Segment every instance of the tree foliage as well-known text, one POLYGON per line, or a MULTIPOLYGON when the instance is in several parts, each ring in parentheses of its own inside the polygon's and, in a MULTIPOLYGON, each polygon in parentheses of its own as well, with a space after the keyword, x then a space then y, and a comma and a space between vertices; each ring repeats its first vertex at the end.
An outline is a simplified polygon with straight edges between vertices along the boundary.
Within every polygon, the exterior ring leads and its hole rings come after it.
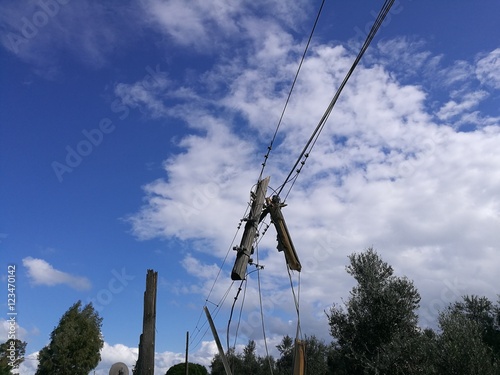
POLYGON ((441 332, 437 340, 438 349, 437 366, 440 374, 476 374, 491 375, 500 373, 500 332, 497 311, 500 306, 495 306, 486 297, 472 296, 464 296, 462 301, 458 301, 448 307, 439 317, 439 325, 441 332))
POLYGON ((286 335, 282 339, 281 343, 276 346, 280 354, 280 358, 276 362, 276 372, 278 375, 287 374, 291 374, 293 367, 293 357, 294 345, 293 340, 290 336, 286 335))
MULTIPOLYGON (((411 281, 404 277, 395 277, 393 268, 383 260, 373 249, 369 248, 365 252, 349 256, 350 263, 345 270, 358 282, 351 291, 348 300, 341 305, 334 305, 327 314, 333 342, 328 345, 312 336, 305 338, 305 365, 307 375, 463 375, 500 375, 500 298, 495 306, 487 297, 464 296, 462 300, 453 303, 440 313, 438 320, 438 330, 422 329, 418 326, 417 310, 420 302, 420 295, 411 281)), ((250 374, 261 375, 269 373, 269 361, 274 375, 288 375, 293 373, 295 341, 287 334, 276 347, 280 355, 275 361, 272 357, 268 359, 257 356, 255 342, 250 341, 241 354, 231 349, 227 355, 234 374, 250 374)), ((212 375, 226 375, 220 359, 217 354, 212 363, 212 375)))
POLYGON ((39 363, 36 375, 87 375, 92 369, 96 367, 100 360, 100 351, 103 346, 103 341, 100 330, 102 323, 102 319, 94 309, 91 303, 83 307, 80 300, 67 310, 60 320, 58 325, 52 332, 50 336, 50 343, 41 350, 38 355, 39 363))
MULTIPOLYGON (((188 365, 189 375, 208 375, 208 373, 207 369, 203 366, 199 364, 189 362, 188 365)), ((169 368, 165 375, 185 375, 185 363, 179 363, 169 368)))
MULTIPOLYGON (((243 353, 237 353, 231 348, 226 355, 233 374, 267 375, 271 372, 276 375, 288 375, 293 372, 294 354, 295 347, 294 340, 287 334, 277 346, 280 356, 276 362, 272 356, 268 356, 263 357, 256 354, 256 344, 252 339, 243 350, 243 353)), ((306 349, 306 374, 311 375, 326 375, 330 374, 328 364, 328 360, 330 347, 314 336, 309 337, 305 337, 303 341, 306 349)), ((220 355, 216 353, 211 365, 211 375, 226 375, 220 355)))
POLYGON ((456 374, 481 375, 491 375, 498 374, 492 351, 484 342, 482 336, 482 328, 479 323, 461 313, 452 310, 440 315, 439 320, 439 324, 442 332, 437 341, 439 355, 437 359, 437 368, 439 374, 448 375, 456 374))
POLYGON ((500 355, 500 318, 499 314, 500 308, 500 303, 497 307, 487 298, 474 295, 467 295, 463 297, 463 301, 456 302, 448 309, 450 314, 459 314, 476 323, 477 323, 481 333, 482 341, 495 352, 496 355, 500 355))
POLYGON ((11 339, 13 340, 8 340, 4 343, 0 345, 0 375, 8 375, 12 374, 12 369, 18 369, 20 364, 24 361, 24 357, 27 343, 22 341, 18 339, 11 339))
POLYGON ((352 289, 349 298, 344 307, 333 305, 328 316, 331 334, 336 341, 336 346, 343 362, 341 366, 350 374, 372 374, 382 373, 391 374, 408 373, 403 370, 408 368, 408 357, 403 354, 417 344, 419 333, 417 325, 418 317, 415 310, 419 307, 420 296, 412 282, 403 277, 397 277, 393 275, 393 268, 381 259, 379 255, 370 247, 365 253, 358 254, 354 253, 349 257, 350 265, 345 269, 359 284, 352 289))

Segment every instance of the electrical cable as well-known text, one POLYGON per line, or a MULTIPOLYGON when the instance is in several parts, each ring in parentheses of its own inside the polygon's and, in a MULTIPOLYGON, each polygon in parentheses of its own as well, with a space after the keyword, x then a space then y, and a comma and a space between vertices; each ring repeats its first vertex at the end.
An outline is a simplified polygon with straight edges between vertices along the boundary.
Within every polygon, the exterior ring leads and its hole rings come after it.
MULTIPOLYGON (((258 266, 257 270, 258 282, 258 292, 259 296, 260 312, 262 325, 262 329, 265 348, 266 353, 266 357, 267 357, 271 375, 273 375, 272 366, 269 354, 266 335, 265 328, 264 317, 262 299, 261 284, 260 273, 260 269, 258 266)), ((259 254, 258 245, 256 251, 257 263, 259 263, 259 254)))
MULTIPOLYGON (((297 175, 302 169, 326 123, 340 95, 348 81, 377 32, 388 13, 394 2, 394 0, 386 0, 373 25, 352 65, 335 94, 308 141, 290 171, 284 182, 278 191, 278 197, 287 183, 291 181, 292 176, 296 171, 297 175), (300 168, 296 169, 300 162, 301 164, 300 168)), ((288 197, 291 188, 287 194, 288 197)))
POLYGON ((245 277, 245 288, 244 290, 242 302, 240 308, 238 319, 238 323, 235 331, 235 335, 233 347, 235 348, 236 346, 237 339, 241 321, 243 310, 244 305, 246 296, 247 286, 247 280, 245 277))
POLYGON ((244 282, 246 279, 242 279, 241 282, 235 297, 230 311, 230 315, 227 326, 226 339, 227 349, 229 349, 230 348, 229 343, 229 338, 230 326, 234 309, 236 302, 240 293, 242 289, 242 286, 244 282))
MULTIPOLYGON (((228 295, 234 284, 233 280, 230 285, 225 292, 217 304, 210 302, 216 306, 214 310, 211 313, 213 317, 214 321, 221 309, 228 295)), ((201 342, 205 336, 208 331, 209 327, 207 327, 207 328, 200 339, 195 343, 191 344, 190 348, 195 349, 201 342)), ((205 319, 203 323, 200 328, 196 327, 194 329, 198 328, 198 332, 195 335, 192 340, 189 341, 193 342, 201 331, 201 329, 209 322, 205 319)), ((204 306, 204 307, 207 306, 206 302, 204 306)))
POLYGON ((283 108, 272 139, 267 149, 267 153, 264 157, 264 160, 258 180, 259 181, 262 179, 263 173, 267 163, 268 158, 272 149, 273 145, 280 127, 285 113, 293 91, 306 55, 319 19, 321 13, 325 2, 325 0, 323 0, 319 9, 314 23, 307 42, 297 70, 295 75, 283 108))
MULTIPOLYGON (((395 0, 386 0, 355 60, 331 101, 292 168, 277 192, 277 197, 281 194, 284 188, 288 183, 293 182, 286 195, 285 200, 295 183, 299 174, 304 166, 306 161, 315 145, 340 95, 348 81, 381 25, 393 4, 395 0), (297 169, 299 163, 302 165, 297 169), (296 172, 295 176, 292 175, 296 172)), ((282 112, 264 160, 260 174, 259 181, 262 176, 279 129, 304 60, 325 1, 323 0, 307 43, 282 112)), ((299 285, 298 289, 299 297, 295 293, 293 283, 289 267, 287 266, 288 272, 298 319, 297 326, 297 337, 300 331, 300 309, 298 297, 300 299, 300 274, 299 277, 299 285)), ((268 357, 271 370, 272 371, 271 363, 270 362, 265 331, 260 278, 260 268, 257 263, 259 296, 263 332, 266 351, 268 357)), ((234 242, 241 225, 241 220, 230 247, 223 261, 218 273, 205 302, 206 305, 218 279, 229 252, 233 247, 234 242)), ((215 305, 215 317, 219 311, 234 283, 233 282, 222 298, 220 303, 215 305)), ((201 314, 195 328, 200 332, 206 322, 198 329, 201 314)), ((258 264, 258 243, 260 240, 256 241, 257 255, 257 262, 258 264)), ((231 317, 233 312, 234 307, 237 297, 235 297, 235 301, 231 310, 231 317)), ((238 329, 241 319, 242 303, 238 325, 238 329)), ((203 336, 195 347, 199 344, 208 330, 208 327, 203 336)), ((248 211, 248 206, 244 216, 245 218, 248 211)))
MULTIPOLYGON (((241 219, 238 225, 229 247, 223 260, 223 261, 219 267, 218 272, 214 281, 205 300, 204 307, 208 305, 206 304, 211 301, 209 299, 213 291, 227 259, 230 252, 233 248, 234 243, 241 228, 242 223, 245 219, 241 219)), ((202 308, 194 329, 195 333, 196 332, 190 340, 190 342, 194 342, 200 333, 202 328, 207 324, 207 321, 205 320, 201 327, 197 327, 200 323, 201 319, 204 314, 202 308)), ((193 350, 199 344, 208 331, 208 327, 202 336, 202 337, 194 347, 193 350)), ((248 203, 243 217, 247 217, 246 216, 250 208, 250 204, 248 203)), ((232 283, 229 289, 232 287, 233 283, 232 283)))

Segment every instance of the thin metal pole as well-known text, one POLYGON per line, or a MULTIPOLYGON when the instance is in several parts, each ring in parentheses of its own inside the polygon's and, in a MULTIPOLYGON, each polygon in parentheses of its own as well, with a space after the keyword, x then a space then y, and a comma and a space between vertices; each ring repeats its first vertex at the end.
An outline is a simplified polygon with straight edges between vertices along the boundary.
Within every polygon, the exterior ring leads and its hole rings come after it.
POLYGON ((189 339, 189 331, 187 331, 186 336, 186 346, 185 363, 185 375, 189 375, 188 355, 189 339))

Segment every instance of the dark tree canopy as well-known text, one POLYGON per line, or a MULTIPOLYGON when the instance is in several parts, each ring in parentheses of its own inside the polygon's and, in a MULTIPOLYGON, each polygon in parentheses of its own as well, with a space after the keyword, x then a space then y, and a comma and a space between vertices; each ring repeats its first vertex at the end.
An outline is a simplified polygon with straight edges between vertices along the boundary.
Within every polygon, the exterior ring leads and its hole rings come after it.
POLYGON ((281 343, 276 346, 280 354, 280 358, 276 361, 277 373, 281 375, 282 374, 291 374, 293 367, 293 358, 294 344, 293 340, 290 336, 286 335, 282 339, 281 343))
MULTIPOLYGON (((225 354, 226 358, 233 373, 241 373, 242 365, 242 354, 237 354, 233 348, 230 348, 225 354)), ((214 357, 210 366, 211 370, 211 375, 226 375, 226 374, 221 356, 217 353, 214 357)))
POLYGON ((449 313, 454 313, 462 315, 478 324, 483 342, 493 350, 496 355, 500 355, 500 303, 497 307, 487 298, 474 295, 470 296, 464 296, 462 301, 455 302, 449 309, 449 313))
POLYGON ((24 357, 27 343, 17 339, 12 340, 8 340, 4 343, 0 345, 0 375, 8 375, 12 374, 12 369, 18 369, 19 365, 24 361, 24 357), (10 354, 14 354, 13 356, 10 354))
MULTIPOLYGON (((208 375, 208 373, 207 369, 203 366, 199 364, 189 362, 188 365, 189 375, 208 375)), ((185 375, 185 363, 179 363, 169 368, 165 375, 185 375)))
POLYGON ((439 320, 439 325, 442 332, 437 341, 438 343, 439 356, 437 358, 437 368, 439 374, 448 375, 457 374, 480 375, 493 375, 498 374, 499 369, 493 355, 493 351, 484 342, 482 338, 483 334, 481 325, 477 322, 463 314, 451 310, 441 314, 439 320))
POLYGON ((103 341, 100 330, 102 323, 102 319, 94 309, 92 304, 88 304, 82 308, 81 301, 78 301, 62 316, 57 327, 52 332, 50 336, 50 343, 40 351, 38 357, 39 363, 36 375, 87 375, 90 371, 96 367, 100 360, 100 351, 103 346, 103 341))

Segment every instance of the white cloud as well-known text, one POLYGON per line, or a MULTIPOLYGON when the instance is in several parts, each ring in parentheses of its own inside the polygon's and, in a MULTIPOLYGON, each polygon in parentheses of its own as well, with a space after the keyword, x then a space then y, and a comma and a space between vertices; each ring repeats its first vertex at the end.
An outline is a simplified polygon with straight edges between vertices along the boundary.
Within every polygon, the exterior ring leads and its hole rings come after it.
POLYGON ((460 102, 453 100, 449 101, 442 106, 436 115, 442 120, 448 120, 469 111, 477 106, 488 94, 484 91, 477 91, 475 92, 466 93, 460 100, 460 102))
POLYGON ((144 85, 144 82, 139 82, 132 84, 119 83, 115 86, 114 91, 115 95, 120 98, 122 103, 133 108, 140 106, 146 108, 149 115, 154 118, 167 115, 167 111, 161 99, 157 98, 166 88, 168 84, 166 76, 162 75, 158 77, 155 77, 152 85, 144 85))
POLYGON ((482 58, 477 62, 476 69, 475 71, 478 78, 483 84, 494 88, 495 89, 500 89, 500 48, 497 48, 482 58))
POLYGON ((25 341, 28 335, 28 333, 26 329, 22 327, 17 323, 16 316, 12 316, 14 319, 14 325, 10 324, 9 319, 0 319, 0 343, 7 341, 9 334, 15 333, 16 338, 22 340, 20 341, 25 341))
MULTIPOLYGON (((178 0, 166 2, 155 0, 148 0, 143 2, 144 9, 147 17, 147 22, 160 28, 165 34, 169 35, 176 44, 191 47, 209 53, 227 51, 228 41, 233 40, 248 32, 244 25, 247 21, 266 17, 258 12, 264 5, 264 1, 245 1, 234 3, 217 0, 209 3, 201 0, 192 1, 188 4, 178 0)), ((303 17, 303 13, 296 10, 303 4, 292 1, 266 1, 265 4, 268 14, 272 14, 274 21, 278 20, 290 27, 294 27, 297 19, 303 17)))
MULTIPOLYGON (((106 341, 101 351, 101 361, 95 370, 95 375, 108 375, 109 370, 114 363, 121 362, 125 364, 129 369, 130 373, 135 365, 138 355, 138 349, 125 346, 121 344, 110 345, 106 341)), ((185 353, 177 353, 166 351, 164 352, 155 352, 155 375, 164 375, 170 367, 178 363, 184 362, 185 357, 185 353)), ((215 353, 215 343, 203 342, 199 350, 191 354, 190 358, 190 362, 199 363, 208 367, 212 358, 215 353)))
MULTIPOLYGON (((238 138, 219 121, 208 117, 198 117, 192 114, 192 121, 202 123, 208 128, 204 136, 192 135, 184 138, 180 144, 187 152, 176 155, 166 161, 164 167, 170 177, 168 181, 159 179, 143 187, 147 194, 147 202, 141 213, 130 218, 135 232, 140 238, 151 238, 157 236, 175 236, 181 239, 194 238, 198 239, 207 238, 221 245, 229 240, 232 234, 228 232, 226 218, 241 215, 245 209, 228 203, 227 199, 244 201, 248 196, 248 192, 234 191, 233 187, 242 183, 242 187, 250 185, 256 171, 243 176, 243 182, 238 182, 242 177, 241 165, 245 165, 253 150, 253 145, 249 142, 238 138), (171 217, 170 225, 165 226, 163 220, 171 217), (218 238, 219 234, 224 232, 223 236, 218 238), (196 183, 192 180, 196 175, 196 183), (205 225, 210 222, 210 226, 205 225)), ((237 222, 231 226, 236 229, 237 222)), ((223 251, 225 247, 218 250, 223 251)))
POLYGON ((44 260, 30 257, 23 258, 23 265, 27 268, 28 276, 34 285, 40 285, 53 286, 63 284, 67 285, 76 290, 89 290, 91 287, 91 283, 87 278, 73 275, 56 269, 54 267, 44 260))
MULTIPOLYGON (((118 362, 124 363, 129 368, 130 374, 135 365, 138 355, 138 349, 119 344, 112 345, 105 342, 101 351, 101 361, 95 369, 95 375, 108 375, 112 365, 118 362)), ((155 375, 164 375, 170 367, 178 363, 184 362, 185 357, 185 353, 177 353, 166 351, 164 352, 155 352, 155 375)), ((198 350, 194 351, 190 356, 190 362, 198 363, 204 365, 208 370, 211 361, 216 352, 216 346, 214 341, 202 341, 198 350)), ((23 363, 20 367, 21 374, 26 375, 35 375, 38 364, 38 352, 27 354, 23 363)))
POLYGON ((36 373, 38 366, 38 352, 32 352, 34 353, 27 354, 25 355, 25 359, 23 363, 21 364, 19 369, 19 373, 23 375, 33 375, 36 373))
MULTIPOLYGON (((303 267, 301 275, 302 326, 304 332, 328 339, 323 310, 346 295, 354 283, 344 271, 348 254, 373 245, 398 273, 413 279, 422 296, 422 324, 434 324, 439 308, 467 293, 476 293, 495 298, 496 268, 500 267, 500 257, 493 251, 499 244, 500 201, 496 198, 500 189, 500 155, 500 128, 498 119, 478 110, 493 97, 487 85, 478 89, 473 70, 486 77, 494 55, 478 60, 477 69, 472 62, 462 61, 443 66, 442 58, 423 50, 424 43, 403 39, 384 42, 354 73, 297 180, 283 210, 303 267), (402 74, 396 64, 408 65, 417 56, 411 74, 402 74), (455 88, 448 98, 430 91, 449 88, 455 88), (458 131, 466 121, 477 126, 469 132, 458 131), (415 81, 424 73, 427 79, 415 81), (435 123, 436 118, 447 124, 435 123)), ((129 220, 139 238, 174 237, 198 243, 194 249, 223 258, 249 200, 249 192, 256 180, 267 144, 273 132, 299 59, 299 46, 287 32, 277 27, 260 28, 249 38, 260 47, 238 52, 233 60, 223 59, 203 75, 202 83, 192 88, 190 100, 171 107, 164 101, 165 113, 182 119, 198 132, 181 140, 182 153, 171 157, 165 163, 165 177, 145 185, 146 204, 129 220), (244 126, 241 130, 232 124, 237 115, 244 126), (255 51, 261 50, 263 55, 255 59, 255 51)), ((341 45, 315 45, 306 59, 265 172, 272 177, 268 195, 279 186, 325 109, 355 56, 341 45)), ((282 254, 277 252, 274 230, 271 226, 260 243, 260 261, 266 268, 261 272, 263 300, 266 304, 270 339, 296 332, 286 321, 295 319, 293 302, 282 254)), ((193 253, 182 262, 187 271, 199 276, 197 286, 176 284, 179 291, 206 295, 213 286, 206 276, 216 274, 213 263, 202 263, 193 253)), ((243 309, 248 336, 257 339, 261 332, 251 319, 260 309, 254 304, 243 309)), ((227 290, 230 261, 214 291, 214 301, 227 290)), ((254 277, 249 283, 247 303, 259 300, 254 277)), ((262 22, 247 18, 242 25, 262 22)))
POLYGON ((3 10, 0 16, 0 23, 3 27, 4 31, 1 36, 1 43, 5 49, 16 55, 20 59, 34 65, 39 73, 50 78, 58 75, 60 63, 57 52, 68 53, 84 64, 96 67, 106 64, 110 53, 132 39, 137 33, 131 33, 131 25, 138 24, 138 10, 133 3, 117 7, 112 4, 72 1, 67 3, 55 1, 43 1, 29 0, 22 3, 12 2, 8 4, 3 4, 3 10))

